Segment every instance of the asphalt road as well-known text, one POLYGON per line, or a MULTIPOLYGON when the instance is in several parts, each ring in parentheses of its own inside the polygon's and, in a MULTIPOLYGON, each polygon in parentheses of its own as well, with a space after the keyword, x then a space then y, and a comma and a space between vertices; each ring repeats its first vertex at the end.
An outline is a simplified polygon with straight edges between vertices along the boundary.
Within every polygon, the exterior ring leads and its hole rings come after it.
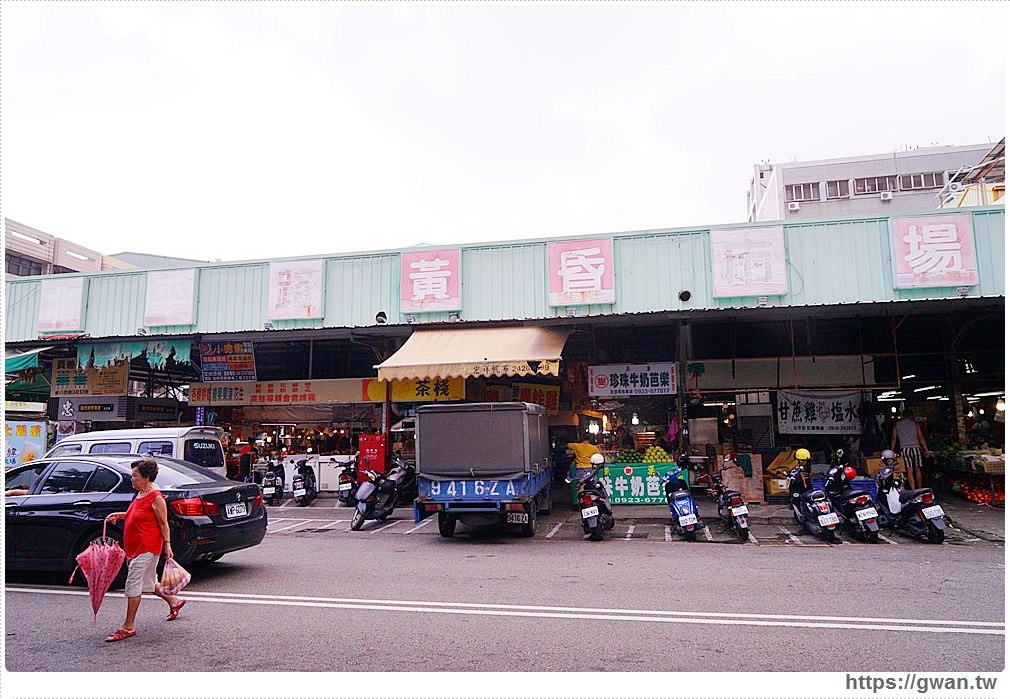
POLYGON ((980 541, 931 546, 906 539, 893 543, 824 545, 790 527, 771 527, 748 544, 669 540, 663 523, 619 524, 604 543, 586 542, 572 524, 542 520, 536 539, 463 529, 451 540, 440 538, 433 523, 418 527, 403 509, 385 523, 368 522, 362 532, 349 532, 347 510, 324 500, 312 509, 271 508, 271 529, 263 544, 193 569, 194 578, 184 595, 190 602, 176 622, 162 620, 168 608, 156 598, 144 599, 138 619, 138 636, 115 645, 102 642, 121 620, 125 601, 111 592, 93 626, 86 591, 65 586, 63 575, 10 574, 5 592, 6 668, 13 671, 125 671, 124 651, 157 658, 160 670, 439 671, 906 671, 998 671, 1004 666, 1004 546, 980 541))

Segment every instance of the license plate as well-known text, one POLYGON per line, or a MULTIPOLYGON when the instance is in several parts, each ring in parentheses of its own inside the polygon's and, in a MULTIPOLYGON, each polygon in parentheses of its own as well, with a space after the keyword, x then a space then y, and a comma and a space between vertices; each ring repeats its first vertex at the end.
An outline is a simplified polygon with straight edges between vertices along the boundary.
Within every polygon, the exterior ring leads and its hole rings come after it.
POLYGON ((242 502, 243 503, 231 503, 225 504, 225 518, 231 518, 245 516, 248 512, 246 503, 242 502))
POLYGON ((837 524, 839 523, 839 519, 836 513, 831 513, 825 514, 818 517, 818 521, 821 526, 825 526, 837 524))
POLYGON ((528 524, 529 518, 528 513, 522 512, 510 512, 506 514, 506 522, 509 524, 528 524))
POLYGON ((861 521, 877 518, 879 516, 877 510, 874 508, 867 508, 856 512, 857 518, 861 521))
POLYGON ((944 513, 941 507, 937 505, 925 508, 922 511, 924 518, 931 519, 943 516, 944 513))
POLYGON ((581 514, 583 519, 587 519, 599 515, 599 510, 597 506, 593 506, 588 508, 582 509, 581 514))
POLYGON ((739 506, 731 509, 732 516, 739 516, 743 515, 748 514, 748 508, 745 506, 739 506))
POLYGON ((273 487, 264 487, 263 490, 263 494, 266 496, 272 496, 275 492, 275 488, 273 487))
POLYGON ((697 515, 692 514, 679 517, 679 522, 681 526, 685 526, 692 525, 697 523, 697 515))
POLYGON ((296 497, 301 497, 305 495, 307 491, 303 488, 304 489, 298 489, 293 491, 293 495, 296 497))
POLYGON ((342 492, 350 491, 352 487, 352 483, 343 483, 338 486, 338 490, 342 492))

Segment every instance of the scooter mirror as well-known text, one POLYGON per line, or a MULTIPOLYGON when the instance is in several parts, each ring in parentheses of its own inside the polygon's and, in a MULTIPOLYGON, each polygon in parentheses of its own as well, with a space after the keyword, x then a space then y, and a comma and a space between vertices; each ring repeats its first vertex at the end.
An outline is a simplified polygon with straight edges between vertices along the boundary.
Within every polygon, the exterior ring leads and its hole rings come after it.
POLYGON ((566 476, 564 482, 567 484, 571 484, 573 481, 572 477, 569 475, 570 476, 566 476))
POLYGON ((836 456, 841 457, 843 457, 845 452, 841 449, 838 449, 836 452, 836 456))

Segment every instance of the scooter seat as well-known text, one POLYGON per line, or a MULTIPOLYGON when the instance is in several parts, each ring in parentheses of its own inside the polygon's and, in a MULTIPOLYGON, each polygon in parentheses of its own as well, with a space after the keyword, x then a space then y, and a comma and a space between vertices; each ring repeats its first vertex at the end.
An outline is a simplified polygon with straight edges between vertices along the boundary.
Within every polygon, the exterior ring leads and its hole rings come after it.
POLYGON ((907 490, 902 492, 899 498, 899 503, 905 503, 927 492, 931 492, 931 488, 925 488, 923 489, 907 490))

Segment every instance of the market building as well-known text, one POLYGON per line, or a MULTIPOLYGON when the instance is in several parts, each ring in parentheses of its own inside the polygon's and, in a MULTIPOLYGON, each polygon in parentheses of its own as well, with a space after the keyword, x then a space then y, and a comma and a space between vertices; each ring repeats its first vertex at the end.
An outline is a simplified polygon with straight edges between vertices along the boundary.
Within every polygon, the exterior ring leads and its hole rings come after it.
MULTIPOLYGON (((47 418, 63 434, 81 430, 147 425, 212 424, 227 427, 234 440, 347 457, 363 435, 380 433, 409 451, 409 431, 400 428, 419 404, 436 400, 526 400, 547 406, 557 446, 587 435, 612 443, 617 426, 625 426, 637 444, 690 449, 700 460, 727 449, 752 455, 760 498, 776 486, 760 475, 781 449, 803 444, 821 455, 841 446, 870 458, 882 447, 876 430, 903 406, 915 408, 945 466, 965 463, 958 451, 971 446, 994 473, 1002 459, 989 451, 1004 444, 1004 206, 988 206, 811 220, 766 222, 435 247, 7 280, 5 298, 8 399, 47 404, 47 418)), ((648 502, 647 495, 629 492, 625 502, 648 502)))

